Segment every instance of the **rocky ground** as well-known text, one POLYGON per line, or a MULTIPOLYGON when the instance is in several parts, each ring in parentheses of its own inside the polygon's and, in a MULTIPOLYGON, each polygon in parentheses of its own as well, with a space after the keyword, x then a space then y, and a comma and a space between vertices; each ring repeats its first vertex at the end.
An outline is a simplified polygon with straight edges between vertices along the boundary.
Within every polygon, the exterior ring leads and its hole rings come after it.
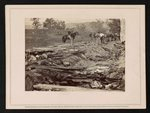
POLYGON ((70 46, 70 44, 58 44, 55 46, 51 46, 44 48, 35 48, 26 50, 25 53, 25 89, 27 91, 37 91, 35 90, 42 91, 73 91, 81 89, 79 90, 89 90, 93 89, 98 90, 118 90, 125 91, 125 42, 121 42, 117 41, 119 42, 109 42, 108 44, 104 44, 96 45, 95 43, 89 42, 90 43, 86 42, 75 43, 73 47, 70 46))

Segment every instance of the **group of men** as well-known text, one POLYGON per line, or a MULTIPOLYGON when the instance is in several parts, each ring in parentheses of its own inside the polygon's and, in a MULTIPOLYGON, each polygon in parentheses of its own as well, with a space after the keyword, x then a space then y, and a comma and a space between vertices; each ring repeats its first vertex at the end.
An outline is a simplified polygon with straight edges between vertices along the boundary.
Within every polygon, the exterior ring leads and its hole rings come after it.
MULTIPOLYGON (((90 39, 91 37, 90 41, 93 41, 94 40, 96 44, 100 44, 105 43, 112 41, 120 40, 120 35, 117 33, 108 33, 106 34, 105 32, 105 34, 99 31, 100 32, 91 32, 89 35, 90 39)), ((77 32, 68 31, 68 34, 64 35, 62 38, 62 40, 64 43, 68 40, 70 40, 72 46, 74 41, 74 40, 77 35, 79 35, 79 33, 77 32)))
POLYGON ((105 34, 101 32, 96 32, 98 33, 93 32, 89 34, 89 38, 90 36, 91 40, 95 40, 97 44, 102 43, 106 43, 112 41, 120 40, 120 35, 117 33, 113 33, 115 34, 111 33, 105 34))

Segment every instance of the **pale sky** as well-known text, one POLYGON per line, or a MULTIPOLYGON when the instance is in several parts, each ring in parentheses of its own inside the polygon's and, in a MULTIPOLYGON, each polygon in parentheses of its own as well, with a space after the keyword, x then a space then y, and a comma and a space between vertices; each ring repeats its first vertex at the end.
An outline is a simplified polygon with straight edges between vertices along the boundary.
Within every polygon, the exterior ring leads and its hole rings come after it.
MULTIPOLYGON (((89 9, 91 10, 84 8, 86 9, 79 9, 75 8, 77 9, 72 8, 68 9, 69 8, 65 9, 59 9, 55 8, 57 9, 43 10, 45 9, 41 10, 35 10, 28 12, 31 13, 32 11, 32 16, 31 14, 29 18, 41 18, 41 22, 42 22, 47 18, 53 18, 59 20, 63 20, 67 23, 77 23, 88 22, 95 21, 97 19, 106 19, 106 18, 108 19, 109 17, 113 18, 117 18, 117 16, 111 15, 114 13, 109 10, 107 12, 107 9, 103 10, 104 9, 89 9)), ((26 20, 26 23, 30 23, 31 22, 27 22, 31 20, 26 20)))

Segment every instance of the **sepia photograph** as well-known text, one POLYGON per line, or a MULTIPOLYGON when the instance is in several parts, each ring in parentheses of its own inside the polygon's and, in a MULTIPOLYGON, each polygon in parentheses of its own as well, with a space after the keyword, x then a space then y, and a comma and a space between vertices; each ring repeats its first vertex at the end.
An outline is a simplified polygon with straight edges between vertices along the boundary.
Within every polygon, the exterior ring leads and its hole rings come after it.
POLYGON ((143 109, 147 108, 146 107, 145 54, 145 5, 80 5, 75 5, 8 5, 5 7, 6 23, 6 109, 136 109, 134 108, 143 109))
POLYGON ((56 17, 38 18, 25 18, 25 81, 25 90, 28 91, 77 91, 75 90, 91 91, 96 90, 103 91, 107 90, 112 91, 125 91, 125 19, 111 18, 106 19, 96 18, 92 20, 82 19, 77 15, 75 21, 67 17, 62 20, 56 17))

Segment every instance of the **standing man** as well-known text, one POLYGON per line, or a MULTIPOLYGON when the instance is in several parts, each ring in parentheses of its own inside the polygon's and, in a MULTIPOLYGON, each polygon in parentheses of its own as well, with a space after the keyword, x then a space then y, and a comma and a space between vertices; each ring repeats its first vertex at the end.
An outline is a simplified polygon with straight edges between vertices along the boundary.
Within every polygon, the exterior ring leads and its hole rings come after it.
POLYGON ((105 34, 100 32, 100 31, 95 34, 96 40, 97 45, 99 45, 100 42, 101 44, 105 42, 104 41, 105 34))
POLYGON ((73 38, 71 36, 72 32, 70 31, 68 31, 68 38, 69 38, 71 42, 71 46, 73 46, 73 38))

